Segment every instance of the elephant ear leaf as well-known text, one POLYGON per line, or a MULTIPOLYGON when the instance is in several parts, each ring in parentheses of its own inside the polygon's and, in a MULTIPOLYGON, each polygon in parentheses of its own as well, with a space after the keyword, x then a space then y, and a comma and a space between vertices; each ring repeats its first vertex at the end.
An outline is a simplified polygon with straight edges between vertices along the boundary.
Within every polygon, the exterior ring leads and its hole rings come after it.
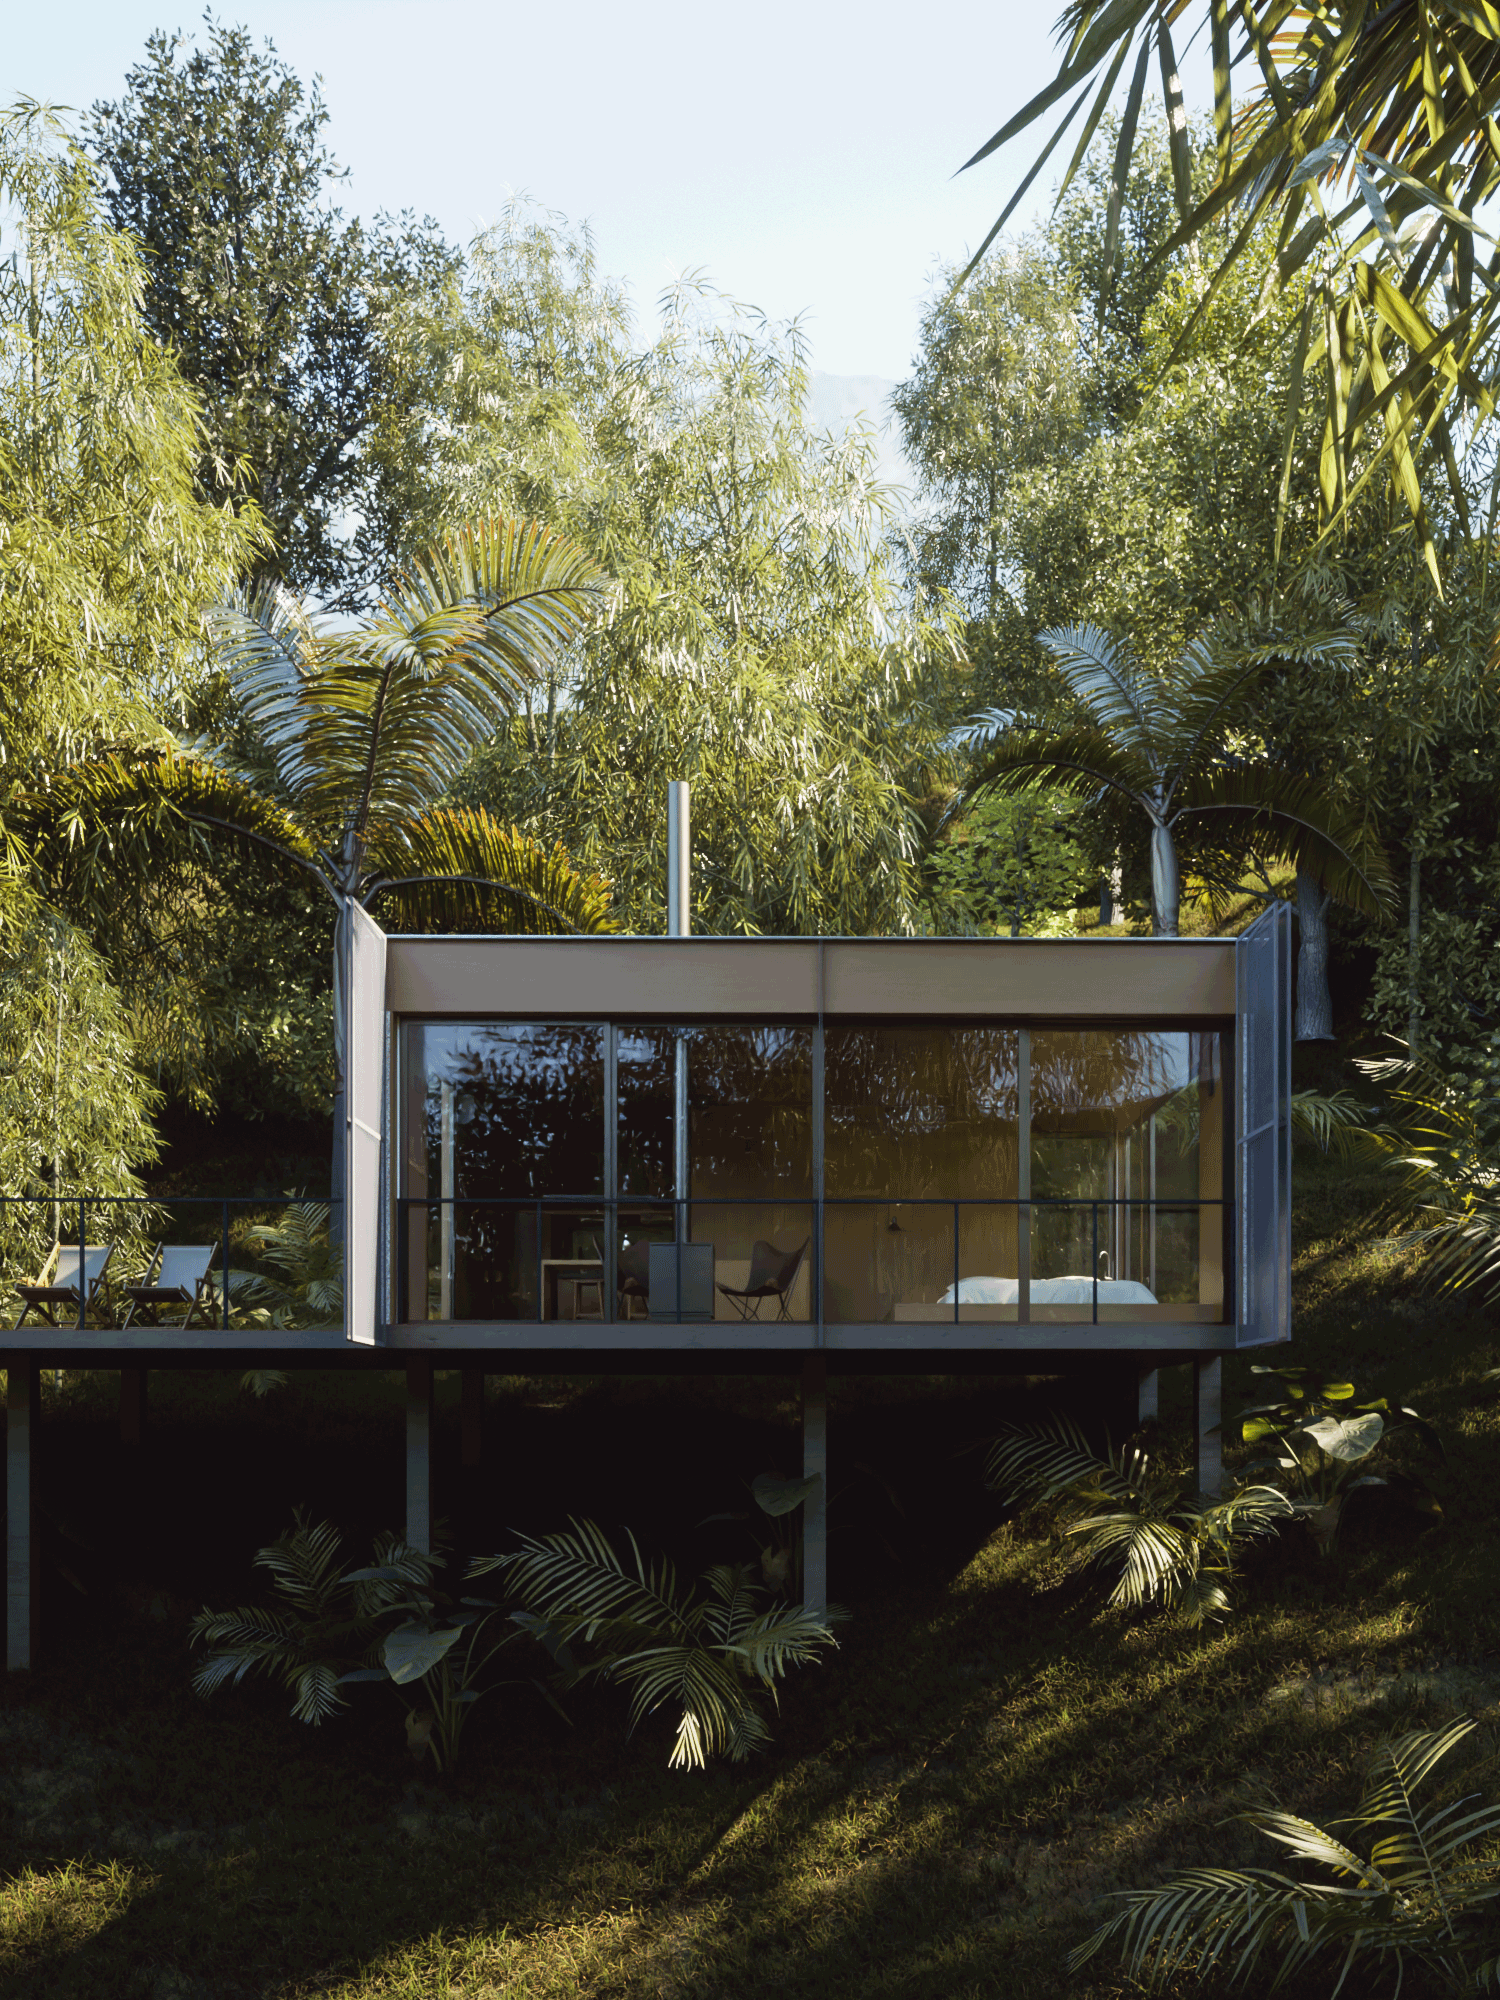
POLYGON ((1304 1427, 1302 1434, 1312 1439, 1326 1455, 1340 1462, 1353 1463, 1367 1456, 1379 1442, 1384 1432, 1384 1422, 1377 1411, 1346 1420, 1329 1417, 1304 1427))
POLYGON ((752 1481, 752 1492, 759 1508, 769 1516, 778 1517, 791 1513, 822 1486, 821 1475, 817 1474, 802 1480, 780 1479, 768 1474, 760 1474, 752 1481))
POLYGON ((462 1635, 463 1627, 445 1628, 433 1631, 418 1625, 409 1625, 392 1632, 385 1641, 383 1653, 386 1668, 393 1682, 404 1685, 419 1679, 442 1662, 453 1645, 462 1635))

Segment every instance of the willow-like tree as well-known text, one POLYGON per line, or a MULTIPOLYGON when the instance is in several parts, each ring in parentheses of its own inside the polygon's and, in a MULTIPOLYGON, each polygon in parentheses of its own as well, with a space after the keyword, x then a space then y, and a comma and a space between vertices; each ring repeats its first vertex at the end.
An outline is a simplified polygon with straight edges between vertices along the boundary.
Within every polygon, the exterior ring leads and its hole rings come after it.
POLYGON ((454 393, 450 436, 431 474, 459 494, 535 479, 549 490, 559 518, 618 578, 619 600, 559 681, 464 778, 464 793, 611 875, 625 920, 644 930, 662 926, 666 781, 686 777, 693 786, 694 927, 719 932, 909 931, 923 927, 922 808, 955 763, 946 738, 969 700, 954 623, 929 603, 913 606, 900 589, 870 439, 819 433, 810 419, 804 338, 696 285, 674 294, 659 339, 633 352, 584 251, 551 222, 551 245, 486 243, 487 270, 505 278, 474 295, 447 333, 469 370, 483 354, 502 395, 478 407, 454 393))
POLYGON ((7 1254, 35 1270, 61 1192, 99 1197, 139 1192, 138 1170, 155 1155, 150 1074, 156 1055, 117 986, 114 965, 50 895, 25 800, 55 768, 105 743, 146 747, 168 740, 162 717, 182 716, 201 675, 205 646, 202 605, 227 590, 261 544, 254 508, 234 516, 202 503, 193 480, 203 434, 197 400, 143 321, 143 270, 136 246, 107 223, 89 166, 62 120, 46 108, 24 101, 0 116, 0 206, 8 253, 0 261, 0 853, 0 1191, 36 1205, 5 1211, 7 1254))

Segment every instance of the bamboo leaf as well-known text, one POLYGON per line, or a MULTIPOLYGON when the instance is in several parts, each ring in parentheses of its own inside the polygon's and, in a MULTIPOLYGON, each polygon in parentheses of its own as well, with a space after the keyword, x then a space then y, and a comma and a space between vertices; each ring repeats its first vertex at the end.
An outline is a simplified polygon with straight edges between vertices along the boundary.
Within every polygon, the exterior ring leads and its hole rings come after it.
POLYGON ((1107 209, 1098 313, 1101 321, 1113 287, 1121 214, 1150 51, 1150 41, 1144 38, 1122 118, 1116 149, 1110 197, 1107 209))

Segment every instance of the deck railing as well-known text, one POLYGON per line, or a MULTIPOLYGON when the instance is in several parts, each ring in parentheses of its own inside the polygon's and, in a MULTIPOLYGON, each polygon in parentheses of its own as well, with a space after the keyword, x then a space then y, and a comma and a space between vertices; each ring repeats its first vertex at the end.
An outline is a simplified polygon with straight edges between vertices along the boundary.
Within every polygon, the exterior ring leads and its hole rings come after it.
MULTIPOLYGON (((985 1318, 1068 1323, 1186 1319, 1215 1324, 1228 1316, 1231 1204, 1223 1198, 1072 1198, 830 1197, 818 1200, 563 1196, 409 1196, 396 1201, 394 1317, 405 1322, 471 1320, 517 1324, 576 1315, 563 1310, 559 1287, 597 1286, 582 1317, 620 1322, 636 1316, 640 1279, 625 1283, 627 1240, 714 1249, 716 1317, 734 1318, 758 1240, 790 1256, 804 1239, 808 1250, 794 1281, 796 1311, 782 1295, 764 1301, 771 1316, 813 1321, 846 1322, 895 1319, 933 1323, 985 1318)), ((646 1306, 650 1319, 682 1321, 712 1316, 684 1308, 680 1281, 673 1306, 646 1306)))

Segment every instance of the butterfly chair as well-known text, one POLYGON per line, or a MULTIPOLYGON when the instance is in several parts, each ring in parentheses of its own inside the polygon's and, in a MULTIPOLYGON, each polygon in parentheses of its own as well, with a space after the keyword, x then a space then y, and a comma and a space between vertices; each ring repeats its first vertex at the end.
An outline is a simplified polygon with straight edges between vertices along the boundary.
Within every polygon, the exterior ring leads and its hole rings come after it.
POLYGON ((17 1284, 14 1288, 22 1303, 13 1327, 20 1328, 30 1310, 38 1311, 54 1328, 64 1324, 56 1315, 60 1307, 75 1324, 91 1312, 105 1314, 104 1278, 115 1245, 85 1246, 82 1255, 82 1282, 80 1286, 80 1249, 76 1243, 55 1245, 39 1280, 33 1284, 17 1284))
POLYGON ((149 1325, 161 1326, 163 1311, 181 1310, 183 1317, 167 1322, 186 1330, 192 1323, 195 1313, 202 1312, 204 1326, 212 1325, 211 1305, 215 1296, 207 1275, 217 1253, 216 1245, 172 1246, 161 1243, 151 1258, 144 1283, 121 1286, 122 1295, 130 1303, 121 1327, 128 1327, 139 1312, 149 1325))
POLYGON ((627 1320, 646 1315, 649 1301, 649 1244, 643 1242, 621 1247, 617 1256, 617 1287, 624 1306, 624 1316, 627 1320), (635 1310, 638 1303, 641 1311, 635 1310))
POLYGON ((809 1248, 810 1236, 795 1251, 787 1252, 762 1239, 754 1243, 745 1287, 739 1288, 720 1283, 717 1288, 736 1308, 743 1320, 759 1319, 762 1300, 773 1297, 778 1300, 778 1320, 789 1320, 789 1297, 809 1248))

